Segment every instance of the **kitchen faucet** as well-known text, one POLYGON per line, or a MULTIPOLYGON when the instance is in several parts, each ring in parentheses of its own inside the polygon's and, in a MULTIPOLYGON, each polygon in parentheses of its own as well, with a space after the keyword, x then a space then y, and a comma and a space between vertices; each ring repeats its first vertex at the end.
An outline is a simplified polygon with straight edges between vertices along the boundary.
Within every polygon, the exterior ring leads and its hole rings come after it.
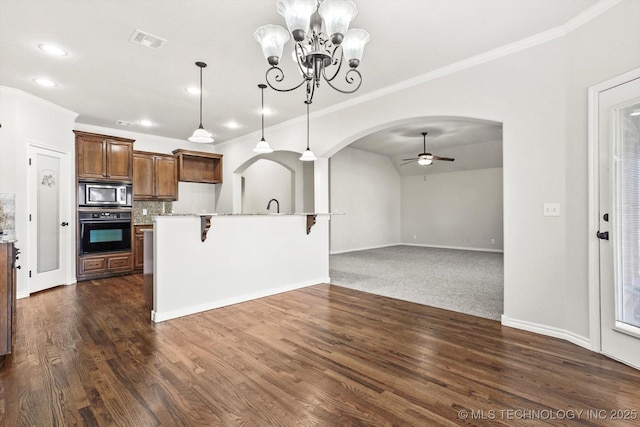
POLYGON ((275 202, 277 206, 277 213, 280 213, 280 207, 279 203, 277 199, 274 198, 269 201, 266 209, 269 210, 270 210, 271 201, 272 202, 276 201, 275 202))

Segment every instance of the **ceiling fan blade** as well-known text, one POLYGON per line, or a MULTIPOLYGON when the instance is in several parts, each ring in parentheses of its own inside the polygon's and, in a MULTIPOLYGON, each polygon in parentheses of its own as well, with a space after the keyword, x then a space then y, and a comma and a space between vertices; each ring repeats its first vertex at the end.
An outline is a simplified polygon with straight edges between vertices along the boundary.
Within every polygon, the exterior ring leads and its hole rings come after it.
POLYGON ((408 165, 406 164, 412 163, 418 160, 419 159, 415 159, 411 160, 401 164, 399 165, 401 166, 408 165))
POLYGON ((405 159, 400 159, 403 161, 411 161, 418 160, 418 158, 409 158, 405 159))
POLYGON ((437 156, 433 156, 432 158, 433 160, 448 161, 452 161, 456 160, 454 158, 442 157, 437 156))

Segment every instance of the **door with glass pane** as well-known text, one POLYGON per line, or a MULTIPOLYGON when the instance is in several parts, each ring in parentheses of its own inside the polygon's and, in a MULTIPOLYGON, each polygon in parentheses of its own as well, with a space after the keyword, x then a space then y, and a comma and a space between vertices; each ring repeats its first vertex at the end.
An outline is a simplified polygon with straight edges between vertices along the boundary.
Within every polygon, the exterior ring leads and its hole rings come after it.
POLYGON ((69 189, 70 175, 69 154, 33 145, 29 145, 29 183, 28 188, 29 202, 28 206, 29 224, 29 280, 28 288, 29 294, 66 283, 68 275, 68 269, 70 253, 69 242, 71 232, 69 206, 69 189))
POLYGON ((601 348, 603 353, 623 362, 640 368, 640 79, 635 79, 611 88, 600 93, 598 125, 599 129, 600 207, 600 230, 597 236, 600 240, 600 294, 601 316, 601 348))

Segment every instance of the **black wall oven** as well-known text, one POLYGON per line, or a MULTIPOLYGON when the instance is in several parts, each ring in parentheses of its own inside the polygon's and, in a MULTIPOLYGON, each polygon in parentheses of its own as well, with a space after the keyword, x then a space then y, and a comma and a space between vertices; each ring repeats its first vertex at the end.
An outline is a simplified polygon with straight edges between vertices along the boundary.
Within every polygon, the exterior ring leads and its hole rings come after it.
POLYGON ((131 251, 131 240, 132 224, 130 211, 122 212, 103 212, 94 211, 90 212, 79 212, 79 253, 82 254, 117 251, 131 251))

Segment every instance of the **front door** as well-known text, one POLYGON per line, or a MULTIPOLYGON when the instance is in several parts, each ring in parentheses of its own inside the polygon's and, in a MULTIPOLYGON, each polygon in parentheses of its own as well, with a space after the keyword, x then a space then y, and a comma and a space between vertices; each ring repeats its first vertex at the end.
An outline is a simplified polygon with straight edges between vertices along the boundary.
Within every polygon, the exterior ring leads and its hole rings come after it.
POLYGON ((29 186, 28 190, 29 198, 29 283, 28 288, 29 294, 66 283, 69 269, 68 257, 72 256, 69 245, 71 216, 69 210, 69 191, 70 175, 69 154, 60 152, 34 145, 29 145, 29 186))
POLYGON ((600 239, 600 328, 602 353, 630 365, 640 368, 640 78, 636 78, 605 90, 599 94, 598 116, 600 229, 596 237, 600 239))

